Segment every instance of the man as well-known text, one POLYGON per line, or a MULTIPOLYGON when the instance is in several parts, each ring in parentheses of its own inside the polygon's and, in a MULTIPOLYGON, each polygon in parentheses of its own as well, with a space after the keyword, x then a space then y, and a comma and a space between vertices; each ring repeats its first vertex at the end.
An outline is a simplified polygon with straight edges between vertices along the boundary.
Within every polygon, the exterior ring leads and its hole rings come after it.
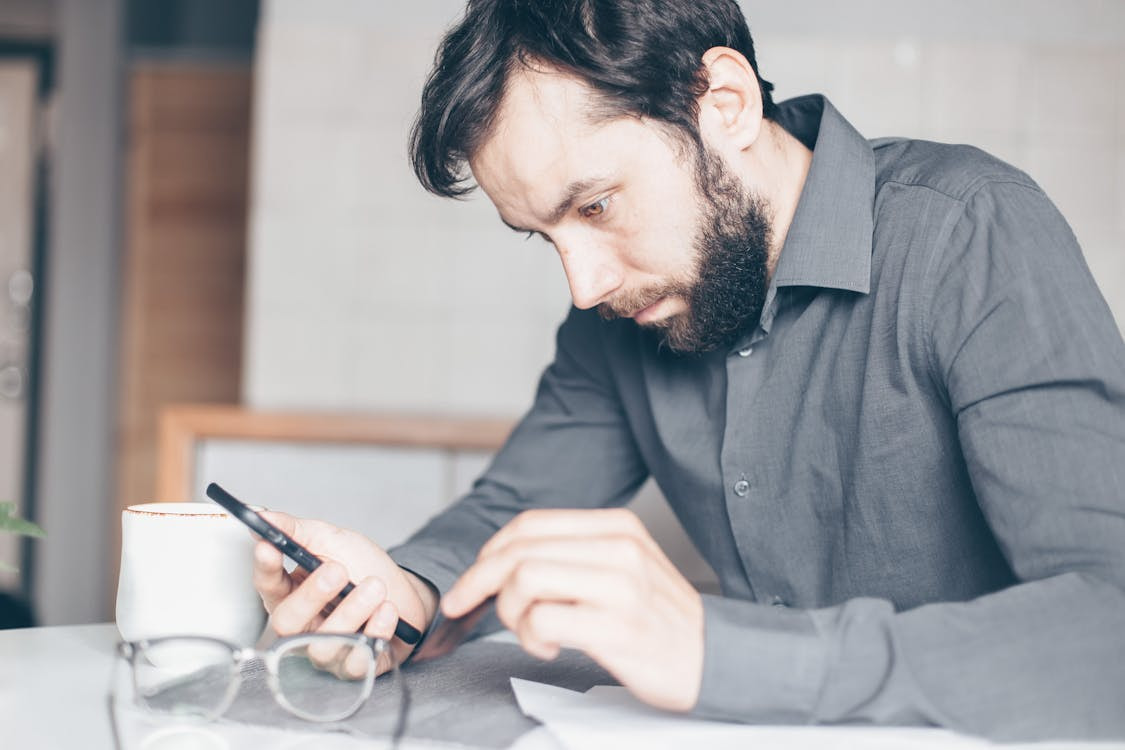
POLYGON ((643 701, 668 709, 739 721, 931 723, 999 738, 1125 737, 1125 347, 1065 222, 1030 177, 974 149, 903 140, 866 141, 820 96, 775 105, 757 67, 750 33, 734 0, 470 0, 465 18, 444 37, 411 142, 416 173, 429 191, 455 197, 479 184, 510 228, 545 238, 561 258, 575 306, 559 331, 556 359, 543 376, 534 405, 473 491, 389 555, 357 534, 312 521, 276 520, 332 561, 304 580, 284 574, 278 552, 259 544, 255 581, 279 634, 320 628, 391 635, 397 618, 428 627, 439 613, 456 617, 495 593, 498 615, 530 653, 549 659, 564 646, 586 651, 643 701), (702 596, 675 570, 633 515, 617 509, 650 473, 721 580, 722 596, 702 596), (330 614, 320 614, 349 576, 363 583, 330 614))

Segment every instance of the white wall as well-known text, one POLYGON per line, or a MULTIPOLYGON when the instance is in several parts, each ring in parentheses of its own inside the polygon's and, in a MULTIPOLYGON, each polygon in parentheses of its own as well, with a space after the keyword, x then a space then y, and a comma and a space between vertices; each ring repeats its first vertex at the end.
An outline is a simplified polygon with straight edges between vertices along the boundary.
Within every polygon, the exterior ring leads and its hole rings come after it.
POLYGON ((267 2, 259 37, 244 398, 254 406, 516 413, 529 403, 535 377, 553 351, 551 331, 567 308, 568 297, 558 262, 541 242, 525 242, 498 223, 491 205, 479 198, 461 204, 427 195, 414 179, 406 157, 407 134, 438 37, 460 2, 427 0, 405 6, 335 0, 323 3, 267 2))
MULTIPOLYGON (((438 37, 460 12, 462 0, 420 0, 407 4, 344 0, 265 0, 258 50, 250 280, 243 396, 248 403, 262 407, 423 410, 518 414, 529 403, 537 375, 552 353, 554 327, 567 307, 568 295, 558 261, 542 242, 526 242, 499 224, 489 203, 479 196, 465 203, 433 198, 417 186, 406 159, 406 137, 438 37)), ((1066 3, 1022 0, 930 3, 877 0, 842 5, 830 0, 745 4, 758 43, 760 68, 782 97, 823 90, 866 136, 905 135, 978 144, 1031 172, 1069 217, 1120 323, 1125 319, 1125 4, 1089 1, 1066 3)))
POLYGON ((58 76, 58 107, 53 149, 43 336, 37 503, 37 518, 48 538, 34 542, 34 604, 42 625, 104 622, 110 615, 109 556, 118 552, 105 549, 111 523, 120 523, 110 515, 112 478, 118 282, 121 104, 121 24, 123 0, 60 0, 55 9, 58 76))

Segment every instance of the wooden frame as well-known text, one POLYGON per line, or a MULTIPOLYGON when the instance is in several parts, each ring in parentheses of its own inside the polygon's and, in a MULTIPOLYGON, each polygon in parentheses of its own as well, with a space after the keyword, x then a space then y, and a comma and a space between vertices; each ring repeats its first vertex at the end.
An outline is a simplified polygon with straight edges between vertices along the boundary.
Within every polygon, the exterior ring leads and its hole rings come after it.
POLYGON ((260 411, 234 405, 189 405, 164 406, 160 415, 156 497, 161 501, 181 502, 190 500, 197 441, 208 438, 324 443, 365 444, 404 447, 440 448, 450 450, 494 451, 500 448, 514 427, 514 420, 493 418, 389 414, 364 414, 260 411))

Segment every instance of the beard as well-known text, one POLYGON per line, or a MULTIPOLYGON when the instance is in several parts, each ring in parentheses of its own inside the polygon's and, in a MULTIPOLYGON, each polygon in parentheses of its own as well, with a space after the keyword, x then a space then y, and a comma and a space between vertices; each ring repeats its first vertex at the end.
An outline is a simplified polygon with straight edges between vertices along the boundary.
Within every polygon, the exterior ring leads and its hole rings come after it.
POLYGON ((767 259, 771 236, 771 209, 764 199, 747 191, 739 178, 728 170, 721 156, 697 146, 694 172, 699 204, 699 229, 693 242, 694 266, 691 280, 675 280, 624 295, 599 305, 599 314, 607 320, 631 316, 663 297, 680 297, 687 302, 687 311, 645 326, 660 335, 662 345, 681 354, 700 354, 732 346, 761 315, 768 284, 767 259))

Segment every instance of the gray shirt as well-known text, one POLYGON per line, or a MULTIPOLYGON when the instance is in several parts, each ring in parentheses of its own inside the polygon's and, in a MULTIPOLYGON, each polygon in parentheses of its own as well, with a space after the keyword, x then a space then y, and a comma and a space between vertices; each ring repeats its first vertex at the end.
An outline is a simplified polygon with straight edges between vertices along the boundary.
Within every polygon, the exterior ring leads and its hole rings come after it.
POLYGON ((542 377, 533 407, 472 491, 392 554, 445 592, 487 538, 515 514, 536 507, 595 507, 625 503, 650 473, 721 582, 722 596, 705 595, 705 660, 698 715, 752 722, 873 722, 941 725, 996 738, 1125 737, 1125 346, 1066 222, 1029 176, 973 148, 899 139, 864 140, 822 96, 783 102, 778 122, 814 150, 812 164, 758 324, 730 351, 694 357, 672 355, 630 320, 602 321, 594 312, 573 310, 558 331, 557 356, 542 377))

